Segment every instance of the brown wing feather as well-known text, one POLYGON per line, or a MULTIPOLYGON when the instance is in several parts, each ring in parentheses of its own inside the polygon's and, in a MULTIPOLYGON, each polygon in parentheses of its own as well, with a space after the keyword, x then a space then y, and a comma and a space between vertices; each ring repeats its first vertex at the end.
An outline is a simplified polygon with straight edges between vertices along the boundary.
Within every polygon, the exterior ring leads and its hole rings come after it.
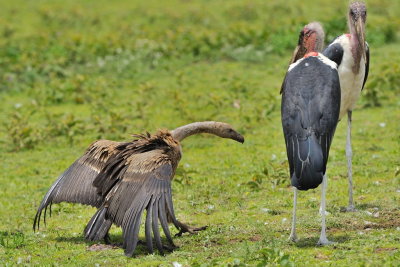
POLYGON ((111 222, 122 227, 123 231, 125 254, 131 257, 136 248, 141 220, 144 210, 148 212, 145 218, 146 231, 145 232, 148 249, 153 252, 152 240, 152 232, 154 237, 157 248, 163 252, 158 223, 160 222, 168 241, 173 245, 166 218, 170 218, 177 228, 179 225, 175 217, 172 201, 171 184, 180 155, 178 144, 170 143, 166 140, 162 141, 156 138, 149 140, 154 136, 121 145, 125 149, 110 159, 106 167, 96 180, 98 187, 105 196, 103 204, 86 228, 84 235, 93 241, 103 236, 95 234, 96 229, 103 229, 102 225, 107 225, 111 222))
POLYGON ((45 220, 47 208, 51 204, 63 202, 79 203, 99 207, 102 202, 102 197, 97 194, 96 189, 93 185, 94 180, 106 163, 109 158, 117 152, 116 147, 121 143, 107 140, 99 140, 90 145, 84 155, 77 160, 63 173, 58 177, 44 197, 37 211, 34 222, 34 229, 39 228, 41 215, 44 209, 44 220, 45 220))

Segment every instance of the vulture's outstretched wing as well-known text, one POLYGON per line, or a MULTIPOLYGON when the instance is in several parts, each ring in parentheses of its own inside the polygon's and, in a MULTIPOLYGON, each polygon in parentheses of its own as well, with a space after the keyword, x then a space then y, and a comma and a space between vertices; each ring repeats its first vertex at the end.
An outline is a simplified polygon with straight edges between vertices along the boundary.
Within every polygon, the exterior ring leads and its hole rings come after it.
POLYGON ((158 222, 160 222, 166 237, 170 244, 173 245, 173 243, 168 226, 167 218, 172 220, 176 227, 180 227, 175 217, 172 201, 171 185, 171 181, 174 175, 174 165, 168 155, 165 154, 163 148, 141 153, 131 155, 122 160, 118 160, 123 153, 117 155, 115 160, 117 163, 113 167, 114 171, 108 170, 111 175, 109 181, 113 180, 116 181, 105 197, 104 205, 100 208, 96 218, 91 220, 85 230, 85 235, 87 239, 94 240, 102 238, 102 234, 98 235, 95 230, 104 228, 103 225, 110 221, 122 227, 123 231, 125 254, 128 256, 132 256, 138 242, 140 224, 143 213, 147 210, 145 222, 145 235, 147 247, 152 254, 153 250, 153 237, 157 248, 163 254, 163 247, 161 241, 158 222))
POLYGON ((99 207, 102 202, 102 196, 97 194, 96 188, 92 185, 94 180, 105 165, 110 156, 118 152, 115 148, 121 143, 107 140, 100 140, 93 143, 87 150, 84 155, 77 160, 63 173, 57 179, 46 194, 41 203, 38 209, 35 217, 33 227, 35 231, 40 225, 40 218, 44 209, 44 222, 45 222, 47 209, 49 205, 51 214, 51 205, 55 203, 65 202, 78 203, 99 207))

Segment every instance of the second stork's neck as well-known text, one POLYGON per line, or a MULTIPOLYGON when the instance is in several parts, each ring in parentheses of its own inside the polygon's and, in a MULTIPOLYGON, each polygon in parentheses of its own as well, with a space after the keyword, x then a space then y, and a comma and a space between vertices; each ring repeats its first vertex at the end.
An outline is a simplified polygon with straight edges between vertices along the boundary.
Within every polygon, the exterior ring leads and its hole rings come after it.
POLYGON ((216 135, 219 135, 221 126, 220 123, 212 121, 207 121, 203 122, 197 122, 182 126, 172 131, 171 133, 174 139, 180 141, 187 137, 195 134, 204 133, 208 133, 216 135))
POLYGON ((364 44, 360 44, 359 41, 355 27, 350 22, 349 24, 350 34, 347 36, 349 37, 351 53, 354 61, 352 68, 353 73, 356 74, 360 71, 360 64, 362 56, 362 49, 359 47, 362 45, 366 45, 364 44))

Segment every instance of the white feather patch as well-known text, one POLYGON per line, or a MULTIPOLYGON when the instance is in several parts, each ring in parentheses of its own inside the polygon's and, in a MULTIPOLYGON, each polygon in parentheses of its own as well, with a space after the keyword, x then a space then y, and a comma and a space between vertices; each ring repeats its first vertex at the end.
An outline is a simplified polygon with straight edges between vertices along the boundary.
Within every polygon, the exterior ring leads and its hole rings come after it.
MULTIPOLYGON (((318 53, 318 56, 313 56, 319 59, 320 61, 329 66, 333 69, 337 69, 337 64, 333 61, 332 61, 328 58, 323 55, 324 54, 318 53)), ((304 59, 306 59, 307 58, 304 58, 300 59, 294 63, 293 63, 289 66, 288 71, 289 72, 298 65, 301 64, 304 59)), ((305 63, 305 67, 309 66, 309 64, 307 63, 305 63)))

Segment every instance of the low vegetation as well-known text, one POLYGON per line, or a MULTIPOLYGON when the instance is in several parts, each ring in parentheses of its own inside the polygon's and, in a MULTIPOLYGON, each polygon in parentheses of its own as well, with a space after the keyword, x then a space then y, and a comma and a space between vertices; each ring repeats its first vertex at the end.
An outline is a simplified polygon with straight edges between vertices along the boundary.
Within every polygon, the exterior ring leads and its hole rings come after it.
POLYGON ((0 118, 0 192, 0 262, 5 265, 91 265, 192 266, 398 266, 400 262, 400 106, 399 1, 366 0, 368 8, 367 38, 371 49, 371 63, 370 76, 353 117, 355 199, 358 213, 339 212, 347 203, 347 180, 345 154, 345 122, 339 123, 332 146, 328 170, 327 221, 329 238, 337 242, 334 246, 316 247, 320 226, 318 213, 320 189, 310 190, 299 195, 298 228, 300 241, 296 244, 288 243, 292 203, 288 167, 280 122, 280 86, 301 27, 312 19, 323 22, 329 40, 347 30, 345 17, 347 1, 333 5, 331 1, 323 0, 317 5, 311 1, 242 1, 186 1, 174 0, 164 4, 159 1, 17 1, 2 1, 0 12, 0 118), (38 204, 56 177, 78 157, 93 140, 100 138, 129 141, 130 134, 175 127, 198 120, 218 120, 230 123, 246 137, 246 142, 242 145, 204 135, 189 138, 183 142, 183 157, 172 185, 177 218, 196 226, 208 225, 208 229, 194 236, 185 235, 174 239, 179 248, 165 256, 148 254, 144 246, 139 246, 134 258, 126 258, 118 244, 122 241, 120 228, 112 228, 111 240, 116 244, 113 249, 84 241, 82 231, 95 209, 66 203, 53 206, 53 215, 39 232, 32 232, 33 218, 38 204))

